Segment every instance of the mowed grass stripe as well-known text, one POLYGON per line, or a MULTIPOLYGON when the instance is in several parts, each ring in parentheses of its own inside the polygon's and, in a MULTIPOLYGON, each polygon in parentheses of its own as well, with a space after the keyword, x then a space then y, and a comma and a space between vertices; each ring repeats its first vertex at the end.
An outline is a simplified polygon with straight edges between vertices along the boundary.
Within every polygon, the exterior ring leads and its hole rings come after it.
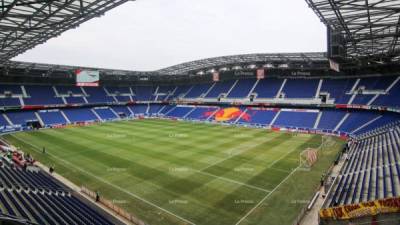
MULTIPOLYGON (((176 194, 175 196, 171 196, 169 199, 179 198, 183 195, 187 195, 194 190, 203 186, 211 182, 214 178, 210 179, 210 177, 205 177, 198 174, 195 175, 195 179, 182 178, 178 180, 175 180, 163 171, 150 168, 146 167, 138 167, 138 164, 135 165, 133 171, 144 171, 138 174, 144 175, 144 177, 139 177, 144 180, 152 178, 150 179, 158 183, 155 184, 160 185, 159 183, 163 181, 167 182, 167 185, 161 183, 160 190, 167 190, 176 194), (180 189, 179 193, 175 192, 180 189), (153 178, 157 176, 157 179, 153 178)), ((52 140, 57 143, 59 143, 63 146, 67 147, 69 143, 76 149, 83 148, 84 146, 76 144, 70 143, 70 141, 66 141, 62 139, 54 137, 43 137, 47 140, 52 140)), ((99 153, 96 155, 96 159, 100 162, 112 162, 115 160, 112 160, 113 156, 106 157, 99 153)), ((212 188, 208 185, 207 190, 214 193, 218 196, 224 196, 226 193, 212 188)), ((123 159, 118 160, 118 164, 124 168, 128 168, 128 162, 123 159)), ((251 191, 247 188, 243 188, 239 192, 235 189, 237 193, 243 193, 244 196, 251 191)), ((223 190, 228 191, 226 183, 222 189, 223 190)), ((151 192, 147 198, 154 197, 154 196, 151 192)), ((204 199, 202 196, 198 196, 197 200, 204 199)), ((169 202, 167 201, 162 201, 157 203, 162 206, 162 202, 169 202)), ((108 164, 108 167, 113 167, 113 164, 108 164)), ((81 154, 86 156, 87 152, 81 154)), ((97 170, 95 174, 99 174, 101 176, 97 170)), ((87 158, 91 158, 90 154, 87 158)), ((196 206, 196 208, 200 208, 200 206, 196 206)), ((131 164, 134 162, 130 160, 131 164)), ((219 184, 215 186, 222 186, 219 184)), ((131 172, 130 168, 128 171, 131 172)))
MULTIPOLYGON (((93 190, 97 190, 110 199, 127 199, 127 203, 120 206, 136 214, 150 224, 158 225, 183 224, 182 220, 178 220, 167 213, 133 198, 132 193, 198 225, 208 224, 233 225, 266 196, 266 192, 249 187, 251 186, 263 188, 274 187, 289 174, 292 168, 298 165, 298 154, 308 147, 317 146, 320 141, 320 136, 301 135, 293 137, 258 129, 238 128, 208 124, 160 120, 140 120, 108 123, 93 126, 15 134, 25 140, 41 146, 48 146, 49 152, 56 154, 74 165, 78 165, 88 172, 117 187, 105 183, 70 166, 66 166, 35 152, 34 156, 49 165, 55 163, 59 172, 74 182, 86 185, 93 190), (185 138, 170 138, 170 133, 186 136, 185 138), (110 168, 125 169, 117 172, 109 171, 110 168), (182 171, 171 171, 170 168, 187 169, 182 171), (253 168, 253 171, 238 171, 244 168, 253 168), (207 167, 215 172, 208 174, 207 167), (207 169, 202 175, 200 170, 205 168, 207 169), (69 146, 68 142, 78 143, 69 146), (83 146, 87 151, 80 150, 83 146), (267 166, 274 162, 273 167, 267 166), (58 139, 52 141, 47 139, 58 139)), ((246 224, 272 224, 288 224, 270 216, 275 214, 280 215, 280 211, 273 207, 269 199, 242 222, 246 224), (269 208, 274 208, 274 214, 264 212, 269 208)), ((276 196, 287 197, 279 191, 286 188, 286 183, 270 196, 276 201, 276 196)), ((299 209, 284 201, 281 207, 290 208, 292 215, 299 209)), ((318 178, 313 181, 305 177, 305 181, 300 185, 307 186, 318 182, 318 178)), ((289 196, 296 196, 296 191, 291 191, 289 196)), ((318 174, 319 169, 312 174, 318 174)))
MULTIPOLYGON (((150 160, 157 160, 157 157, 163 158, 165 160, 166 158, 170 159, 169 158, 175 159, 172 157, 176 157, 176 155, 172 154, 167 155, 164 153, 158 151, 154 156, 155 157, 151 157, 150 160)), ((169 161, 168 167, 163 168, 166 169, 172 168, 170 167, 172 166, 188 166, 188 163, 193 163, 193 162, 183 159, 184 160, 179 160, 176 162, 174 163, 177 165, 170 165, 170 163, 169 161)), ((240 181, 236 181, 228 178, 220 177, 220 175, 216 175, 205 172, 201 174, 208 174, 211 176, 215 178, 219 178, 223 180, 228 181, 230 180, 235 183, 242 183, 245 185, 244 183, 240 181)), ((256 187, 252 185, 247 185, 249 187, 255 188, 261 190, 259 189, 263 189, 263 191, 267 191, 265 189, 260 187, 256 187)), ((256 143, 259 142, 261 142, 258 144, 262 144, 268 142, 266 141, 262 142, 261 140, 255 140, 251 141, 256 143)), ((129 159, 132 158, 132 160, 136 160, 135 157, 134 157, 130 155, 125 156, 129 158, 129 159)), ((198 170, 194 168, 189 168, 195 172, 199 172, 198 170)), ((80 137, 83 135, 75 135, 75 137, 80 137)), ((245 150, 250 150, 253 149, 249 147, 249 148, 245 150)), ((199 157, 197 156, 193 158, 195 159, 199 157)), ((146 151, 147 153, 150 151, 146 151)), ((143 162, 147 162, 146 160, 143 162)), ((257 146, 252 146, 255 147, 257 146)))

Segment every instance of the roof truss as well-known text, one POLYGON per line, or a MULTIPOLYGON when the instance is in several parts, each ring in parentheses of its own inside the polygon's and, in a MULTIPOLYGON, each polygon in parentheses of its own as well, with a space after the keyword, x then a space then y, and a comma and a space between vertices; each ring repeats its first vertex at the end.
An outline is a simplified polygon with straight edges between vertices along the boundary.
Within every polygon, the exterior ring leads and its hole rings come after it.
POLYGON ((107 11, 124 3, 130 0, 0 0, 0 63, 8 60, 36 46, 45 42, 49 39, 58 36, 64 31, 78 27, 82 23, 92 18, 101 16, 107 11))
POLYGON ((343 50, 342 54, 332 56, 340 56, 346 59, 354 59, 358 60, 362 59, 384 61, 394 61, 399 54, 400 48, 399 38, 400 34, 399 30, 400 24, 400 0, 306 0, 309 5, 326 25, 332 33, 330 46, 338 46, 343 50))

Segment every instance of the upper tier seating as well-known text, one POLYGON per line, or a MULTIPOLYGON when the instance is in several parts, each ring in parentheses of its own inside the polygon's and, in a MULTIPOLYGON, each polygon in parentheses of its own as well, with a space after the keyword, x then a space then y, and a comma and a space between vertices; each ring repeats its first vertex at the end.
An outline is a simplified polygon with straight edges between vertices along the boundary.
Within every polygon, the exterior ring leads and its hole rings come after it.
POLYGON ((222 94, 227 94, 228 92, 231 88, 235 82, 235 80, 228 80, 230 81, 226 81, 216 82, 214 86, 210 91, 205 97, 208 98, 216 98, 220 96, 222 94))
POLYGON ((58 94, 61 95, 79 95, 83 96, 84 95, 81 88, 76 86, 55 86, 58 94))
POLYGON ((400 107, 400 103, 399 99, 400 93, 400 82, 397 82, 391 89, 388 94, 384 95, 379 95, 379 97, 371 104, 374 105, 381 106, 385 106, 400 107))
POLYGON ((319 79, 287 79, 287 81, 282 91, 285 93, 285 97, 288 98, 314 98, 316 94, 317 88, 319 83, 319 79))
POLYGON ((19 106, 21 105, 20 100, 19 98, 0 98, 0 106, 19 106))
POLYGON ((231 91, 228 96, 228 98, 245 98, 249 95, 251 90, 254 86, 256 81, 255 79, 245 79, 237 82, 235 86, 231 91))
POLYGON ((206 83, 208 84, 202 84, 194 85, 190 90, 185 96, 185 98, 197 98, 204 94, 210 89, 211 85, 212 84, 206 83))
POLYGON ((84 99, 84 97, 65 97, 65 99, 68 105, 69 104, 82 104, 86 103, 84 99))
POLYGON ((324 79, 321 88, 320 92, 324 92, 329 93, 329 98, 335 100, 334 104, 347 104, 351 97, 352 96, 345 93, 350 92, 356 81, 356 79, 324 79))
POLYGON ((176 86, 158 86, 158 88, 155 98, 156 101, 166 101, 168 100, 170 96, 173 92, 175 90, 176 86))
POLYGON ((12 94, 13 95, 23 95, 22 90, 20 85, 14 85, 0 84, 0 95, 5 95, 7 92, 12 94))
POLYGON ((115 102, 114 98, 108 96, 103 88, 93 87, 84 87, 85 91, 88 96, 85 98, 87 99, 89 103, 110 103, 115 102))
POLYGON ((148 101, 152 100, 154 91, 153 91, 152 87, 148 87, 139 86, 135 87, 135 95, 136 93, 135 99, 138 101, 148 101))
POLYGON ((173 94, 170 99, 179 98, 185 95, 186 95, 186 93, 194 86, 187 85, 183 85, 185 86, 178 86, 173 94))
POLYGON ((60 105, 64 104, 64 103, 61 98, 58 97, 57 98, 52 86, 42 86, 26 85, 24 86, 28 96, 30 96, 28 98, 24 98, 24 101, 25 105, 60 105))
POLYGON ((356 88, 356 90, 360 88, 361 87, 365 87, 365 90, 385 90, 395 81, 397 77, 393 76, 390 76, 386 77, 374 77, 362 78, 358 84, 356 88))
POLYGON ((253 92, 253 93, 257 93, 257 98, 275 98, 277 95, 279 90, 282 85, 283 81, 283 79, 280 79, 273 78, 269 79, 264 79, 260 80, 253 92))

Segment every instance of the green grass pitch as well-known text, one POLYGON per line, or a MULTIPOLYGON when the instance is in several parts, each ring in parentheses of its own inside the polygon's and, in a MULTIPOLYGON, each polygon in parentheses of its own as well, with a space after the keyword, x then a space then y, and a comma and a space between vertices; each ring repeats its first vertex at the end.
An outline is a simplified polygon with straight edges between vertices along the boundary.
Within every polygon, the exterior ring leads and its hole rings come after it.
POLYGON ((78 185, 83 185, 93 190, 99 190, 101 195, 151 225, 178 224, 217 225, 252 225, 256 224, 283 225, 291 224, 313 195, 322 174, 331 165, 343 141, 336 139, 330 139, 331 144, 321 149, 318 162, 310 170, 299 168, 299 157, 301 152, 309 147, 316 148, 323 142, 322 136, 303 134, 296 135, 251 128, 225 126, 212 124, 184 122, 154 119, 150 120, 120 121, 89 126, 18 133, 3 137, 12 144, 31 154, 45 165, 53 165, 58 173, 78 185), (46 146, 47 154, 41 154, 42 146, 46 146))

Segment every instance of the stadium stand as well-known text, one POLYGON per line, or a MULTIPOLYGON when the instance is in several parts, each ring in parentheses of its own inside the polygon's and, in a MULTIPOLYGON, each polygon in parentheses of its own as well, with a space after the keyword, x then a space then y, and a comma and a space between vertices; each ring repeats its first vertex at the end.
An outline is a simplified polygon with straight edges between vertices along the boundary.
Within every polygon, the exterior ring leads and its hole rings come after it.
POLYGON ((206 98, 217 98, 221 96, 219 95, 225 94, 229 93, 228 92, 231 88, 235 82, 235 80, 230 80, 226 81, 216 82, 210 91, 205 97, 206 98))
POLYGON ((72 224, 115 224, 101 214, 90 207, 75 196, 71 194, 69 190, 49 176, 40 171, 30 171, 15 167, 10 167, 3 159, 3 164, 0 168, 0 182, 2 187, 0 191, 0 203, 3 213, 18 217, 39 224, 63 224, 67 225, 72 224))
POLYGON ((40 110, 39 113, 39 115, 45 125, 49 126, 56 125, 64 125, 68 123, 69 122, 65 119, 60 111, 61 110, 40 110))
POLYGON ((398 196, 400 192, 400 142, 400 126, 394 126, 387 129, 382 133, 365 137, 353 143, 348 152, 348 157, 340 175, 337 178, 337 182, 332 190, 332 194, 327 202, 327 206, 332 206, 345 205, 362 202, 366 202, 381 199, 398 196))
POLYGON ((256 82, 256 80, 254 79, 243 79, 245 80, 240 80, 240 83, 238 79, 236 82, 236 85, 234 85, 227 97, 230 98, 246 98, 250 93, 256 82))

